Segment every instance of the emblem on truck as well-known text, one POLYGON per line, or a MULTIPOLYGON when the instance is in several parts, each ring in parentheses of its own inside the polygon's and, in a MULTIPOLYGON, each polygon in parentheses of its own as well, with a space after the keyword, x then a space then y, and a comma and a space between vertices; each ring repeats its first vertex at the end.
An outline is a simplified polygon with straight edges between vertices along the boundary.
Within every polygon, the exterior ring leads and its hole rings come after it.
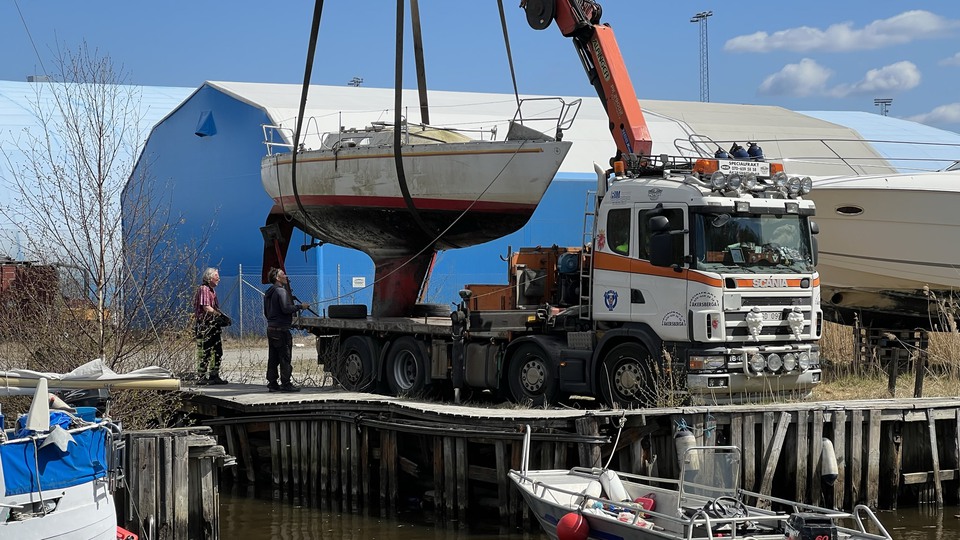
POLYGON ((784 288, 788 287, 788 281, 784 278, 757 278, 753 279, 753 288, 784 288))
POLYGON ((676 311, 669 311, 664 317, 662 321, 662 326, 671 326, 675 327, 679 326, 683 326, 686 324, 684 318, 682 314, 676 311))
POLYGON ((607 290, 603 296, 605 305, 609 311, 613 311, 616 306, 618 302, 618 293, 613 290, 607 290))

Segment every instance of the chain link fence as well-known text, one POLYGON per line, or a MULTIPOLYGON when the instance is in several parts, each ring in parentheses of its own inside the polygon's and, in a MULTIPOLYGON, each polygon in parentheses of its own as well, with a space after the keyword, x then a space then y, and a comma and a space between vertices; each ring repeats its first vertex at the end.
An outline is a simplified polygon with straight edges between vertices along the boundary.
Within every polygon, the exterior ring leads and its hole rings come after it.
MULTIPOLYGON (((263 297, 269 286, 262 283, 260 267, 240 267, 234 276, 221 269, 221 279, 216 291, 221 309, 233 319, 233 325, 224 329, 224 334, 229 337, 238 339, 266 337, 266 321, 263 311, 263 297)), ((322 315, 330 304, 365 304, 369 306, 372 295, 372 287, 366 286, 373 283, 372 276, 322 276, 315 274, 288 274, 289 282, 294 295, 300 303, 307 303, 316 315, 322 315)))

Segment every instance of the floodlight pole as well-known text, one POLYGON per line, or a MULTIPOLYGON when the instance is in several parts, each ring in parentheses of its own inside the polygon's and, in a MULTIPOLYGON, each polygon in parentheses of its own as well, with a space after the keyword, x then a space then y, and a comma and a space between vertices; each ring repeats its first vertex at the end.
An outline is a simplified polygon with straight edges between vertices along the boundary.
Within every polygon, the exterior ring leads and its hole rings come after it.
POLYGON ((874 105, 880 107, 880 114, 887 117, 889 108, 892 103, 893 99, 891 98, 875 98, 874 101, 874 105))
POLYGON ((708 47, 708 34, 707 19, 714 14, 712 11, 703 11, 694 15, 690 20, 690 22, 699 24, 699 41, 700 49, 699 53, 700 71, 700 102, 709 102, 709 70, 708 47))

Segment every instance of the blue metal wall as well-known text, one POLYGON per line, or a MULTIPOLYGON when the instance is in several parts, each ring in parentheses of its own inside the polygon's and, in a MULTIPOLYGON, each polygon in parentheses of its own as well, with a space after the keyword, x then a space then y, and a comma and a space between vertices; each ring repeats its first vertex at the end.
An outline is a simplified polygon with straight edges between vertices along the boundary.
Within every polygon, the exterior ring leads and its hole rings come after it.
MULTIPOLYGON (((266 151, 261 125, 269 122, 265 112, 205 85, 153 129, 130 181, 144 176, 157 185, 169 188, 168 198, 161 198, 157 204, 170 204, 174 214, 181 214, 183 219, 177 233, 178 243, 196 246, 205 233, 208 239, 202 259, 197 261, 197 267, 218 266, 224 276, 236 276, 242 263, 244 274, 255 274, 260 272, 264 242, 259 229, 273 204, 261 186, 260 163, 266 151), (202 125, 208 136, 195 135, 202 125)), ((315 274, 317 270, 316 250, 303 254, 293 247, 286 266, 289 274, 315 274)), ((237 308, 229 298, 220 298, 225 311, 235 314, 237 308)), ((312 296, 312 291, 303 290, 302 294, 312 296)), ((302 238, 295 235, 296 247, 302 238)))

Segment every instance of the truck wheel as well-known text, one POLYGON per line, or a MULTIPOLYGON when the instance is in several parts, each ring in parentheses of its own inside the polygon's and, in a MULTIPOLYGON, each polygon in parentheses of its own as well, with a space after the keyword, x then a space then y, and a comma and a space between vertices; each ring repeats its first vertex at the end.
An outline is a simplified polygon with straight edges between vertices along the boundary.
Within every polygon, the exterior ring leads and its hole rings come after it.
POLYGON ((551 362, 542 348, 532 343, 526 343, 519 346, 510 357, 508 371, 508 384, 513 400, 518 403, 530 402, 533 406, 540 407, 554 403, 558 395, 558 385, 550 368, 551 362))
POLYGON ((369 392, 376 386, 376 375, 374 368, 379 351, 379 347, 373 339, 365 336, 350 336, 341 345, 337 368, 334 372, 339 383, 346 390, 361 392, 369 392))
POLYGON ((404 336, 394 342, 387 357, 386 378, 391 392, 394 396, 417 394, 421 393, 426 387, 428 380, 428 357, 426 348, 422 342, 412 337, 404 336))
POLYGON ((657 385, 658 379, 655 361, 645 347, 637 343, 623 343, 611 349, 604 359, 599 376, 601 391, 605 402, 609 407, 651 406, 656 404, 656 397, 659 392, 657 385))
POLYGON ((327 313, 330 318, 353 319, 363 319, 367 317, 367 306, 364 304, 344 304, 340 305, 330 305, 327 309, 327 313))

